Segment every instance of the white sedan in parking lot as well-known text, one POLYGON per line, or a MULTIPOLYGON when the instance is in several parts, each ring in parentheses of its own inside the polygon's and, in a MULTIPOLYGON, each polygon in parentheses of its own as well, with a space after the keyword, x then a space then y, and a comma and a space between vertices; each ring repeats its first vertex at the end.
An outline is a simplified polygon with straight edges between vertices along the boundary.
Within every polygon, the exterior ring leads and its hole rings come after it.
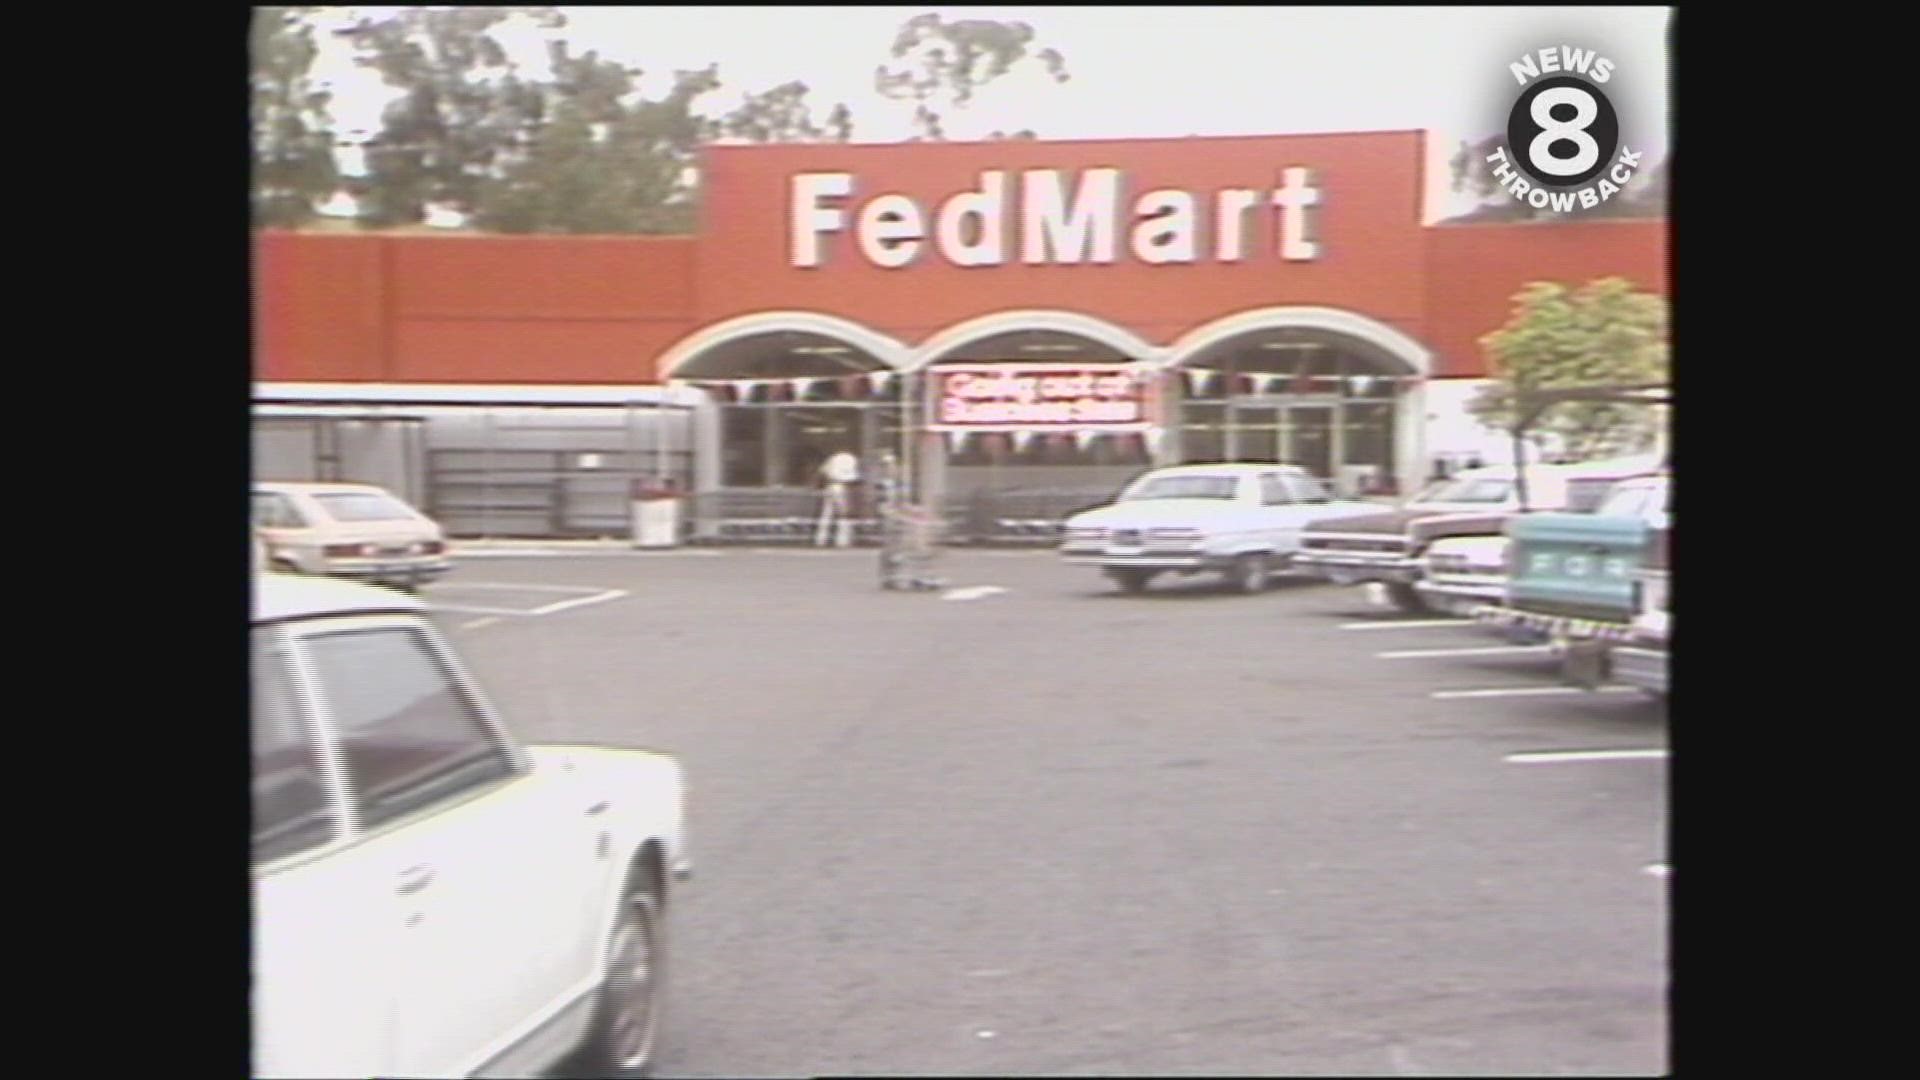
POLYGON ((595 1075, 642 1075, 655 1061, 670 884, 690 875, 684 820, 684 776, 676 759, 660 753, 579 746, 523 746, 512 738, 414 598, 393 591, 311 577, 256 575, 252 627, 252 828, 254 1077, 531 1075, 583 1050, 595 1075))
POLYGON ((262 481, 253 484, 253 515, 256 534, 266 546, 270 568, 279 572, 325 575, 409 588, 434 580, 451 569, 444 533, 437 523, 381 487, 363 484, 262 481))
POLYGON ((1334 500, 1324 483, 1296 465, 1254 463, 1173 466, 1154 470, 1129 483, 1113 504, 1076 515, 1065 522, 1061 555, 1069 562, 1100 567, 1126 592, 1141 592, 1162 572, 1223 574, 1240 592, 1255 592, 1265 587, 1272 573, 1286 568, 1299 548, 1301 530, 1311 522, 1379 509, 1371 503, 1334 500))

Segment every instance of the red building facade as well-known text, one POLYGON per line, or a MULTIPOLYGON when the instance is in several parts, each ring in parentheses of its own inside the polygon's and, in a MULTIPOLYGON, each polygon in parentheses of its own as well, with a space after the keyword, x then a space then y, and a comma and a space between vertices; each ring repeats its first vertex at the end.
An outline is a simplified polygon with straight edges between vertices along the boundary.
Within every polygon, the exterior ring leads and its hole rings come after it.
POLYGON ((262 383, 650 385, 673 381, 712 388, 721 413, 722 487, 800 485, 815 459, 842 444, 870 454, 899 447, 935 489, 1129 469, 1160 460, 1293 459, 1340 481, 1352 470, 1410 483, 1437 450, 1427 435, 1459 396, 1430 392, 1486 376, 1478 338, 1507 321, 1513 295, 1528 282, 1624 277, 1653 292, 1667 292, 1667 227, 1660 221, 1422 226, 1424 133, 1411 132, 1109 141, 713 147, 704 154, 702 228, 694 238, 266 235, 258 238, 256 379, 262 383), (945 366, 1006 364, 1008 373, 1133 373, 1152 392, 1144 423, 1090 422, 1071 435, 1037 424, 943 425, 928 392, 945 366))

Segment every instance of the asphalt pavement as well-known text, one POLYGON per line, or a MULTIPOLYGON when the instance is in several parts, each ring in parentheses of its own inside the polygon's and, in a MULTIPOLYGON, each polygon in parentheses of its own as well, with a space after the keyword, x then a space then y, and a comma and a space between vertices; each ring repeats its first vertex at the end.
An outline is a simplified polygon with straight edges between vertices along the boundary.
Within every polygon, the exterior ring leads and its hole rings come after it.
POLYGON ((695 878, 676 894, 661 1076, 942 1075, 1657 1075, 1667 1070, 1666 714, 1639 694, 1566 692, 1543 651, 1511 649, 1472 624, 1394 618, 1351 589, 1284 579, 1264 595, 1235 596, 1206 579, 1173 580, 1135 598, 1046 552, 954 550, 941 560, 948 592, 882 592, 873 551, 698 550, 470 559, 423 593, 482 685, 526 740, 646 746, 678 753, 688 769, 695 878))

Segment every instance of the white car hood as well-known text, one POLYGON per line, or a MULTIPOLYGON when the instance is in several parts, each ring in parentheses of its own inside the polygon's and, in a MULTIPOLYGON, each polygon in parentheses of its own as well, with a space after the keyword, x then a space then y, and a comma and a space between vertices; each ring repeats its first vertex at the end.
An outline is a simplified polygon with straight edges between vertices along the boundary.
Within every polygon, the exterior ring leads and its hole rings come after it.
POLYGON ((1446 537, 1435 541, 1429 548, 1430 554, 1450 554, 1464 557, 1472 562, 1498 566, 1503 565, 1508 544, 1508 538, 1504 536, 1446 537))
POLYGON ((1214 499, 1141 499, 1121 502, 1082 513, 1066 520, 1067 527, 1102 527, 1106 528, 1176 526, 1244 514, 1249 507, 1236 500, 1214 499))

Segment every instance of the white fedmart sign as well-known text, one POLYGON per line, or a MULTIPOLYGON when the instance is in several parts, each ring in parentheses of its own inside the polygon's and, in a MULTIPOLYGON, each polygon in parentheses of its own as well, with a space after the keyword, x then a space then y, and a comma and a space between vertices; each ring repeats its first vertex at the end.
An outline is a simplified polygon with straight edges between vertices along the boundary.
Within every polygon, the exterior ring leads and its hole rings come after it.
MULTIPOLYGON (((828 236, 851 232, 856 248, 873 265, 890 269, 909 267, 929 251, 960 267, 996 267, 1015 259, 1027 265, 1112 264, 1120 255, 1122 171, 1114 168, 1085 169, 1070 186, 1071 169, 1023 170, 1015 181, 1005 170, 981 171, 976 188, 949 196, 931 213, 909 195, 882 193, 855 207, 855 175, 844 172, 801 173, 791 177, 789 211, 791 264, 802 269, 822 266, 828 236), (1015 235, 1008 236, 1008 202, 1018 187, 1015 235)), ((1179 188, 1152 189, 1133 199, 1126 251, 1146 264, 1189 264, 1201 261, 1239 262, 1257 245, 1271 243, 1275 254, 1286 261, 1312 261, 1321 254, 1311 211, 1322 199, 1308 168, 1289 167, 1273 189, 1227 188, 1203 197, 1179 188), (1202 217, 1212 245, 1201 251, 1202 217)))

